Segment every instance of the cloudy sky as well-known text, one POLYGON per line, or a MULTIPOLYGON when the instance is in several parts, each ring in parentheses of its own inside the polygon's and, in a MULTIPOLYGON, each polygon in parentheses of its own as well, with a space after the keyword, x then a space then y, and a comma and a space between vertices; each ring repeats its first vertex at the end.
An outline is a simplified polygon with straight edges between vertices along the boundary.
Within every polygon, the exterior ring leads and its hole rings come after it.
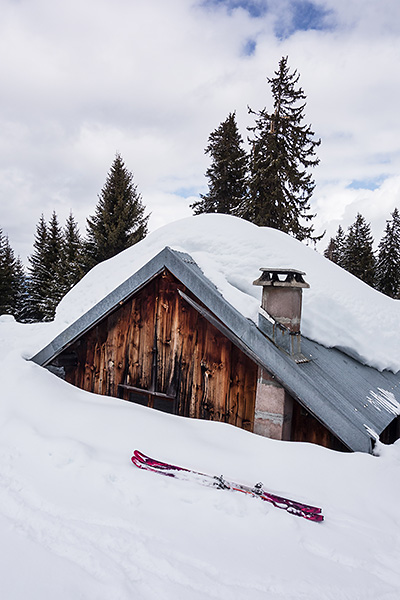
POLYGON ((72 209, 84 234, 86 217, 92 213, 116 152, 120 152, 134 178, 150 216, 150 229, 192 214, 189 205, 208 189, 204 174, 210 159, 203 153, 209 135, 234 109, 243 139, 253 119, 246 108, 271 108, 271 97, 267 77, 272 77, 282 56, 288 56, 291 69, 297 69, 307 98, 306 119, 322 142, 317 152, 322 162, 313 172, 317 185, 313 198, 316 232, 327 230, 323 248, 340 223, 346 229, 353 221, 358 210, 371 222, 375 238, 380 239, 386 221, 396 205, 400 208, 400 4, 399 0, 167 0, 0 0, 0 157, 0 226, 23 261, 30 254, 36 225, 42 212, 47 220, 55 209, 62 223, 72 209))

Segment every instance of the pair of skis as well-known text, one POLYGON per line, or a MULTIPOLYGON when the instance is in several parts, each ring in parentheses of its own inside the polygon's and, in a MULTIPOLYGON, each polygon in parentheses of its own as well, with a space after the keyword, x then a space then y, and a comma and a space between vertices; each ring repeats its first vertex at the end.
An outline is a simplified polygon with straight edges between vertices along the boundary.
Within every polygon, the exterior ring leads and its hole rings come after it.
POLYGON ((324 519, 321 508, 316 507, 273 494, 264 490, 262 484, 258 483, 253 487, 251 487, 225 480, 222 476, 213 476, 202 473, 153 459, 136 449, 131 459, 133 464, 138 468, 176 478, 198 482, 204 485, 224 489, 241 492, 270 503, 277 507, 285 510, 291 514, 316 522, 320 522, 324 519))

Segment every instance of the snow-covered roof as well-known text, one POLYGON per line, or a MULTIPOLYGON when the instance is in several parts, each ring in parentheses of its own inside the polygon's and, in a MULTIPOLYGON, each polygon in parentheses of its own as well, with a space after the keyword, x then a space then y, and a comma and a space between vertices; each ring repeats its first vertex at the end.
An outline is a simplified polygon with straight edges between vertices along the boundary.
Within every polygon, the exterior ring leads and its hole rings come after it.
MULTIPOLYGON (((240 291, 238 285, 238 272, 229 280, 228 268, 225 272, 220 270, 221 252, 212 263, 210 255, 203 263, 214 276, 214 285, 189 254, 167 248, 155 255, 137 271, 76 320, 32 359, 40 364, 47 364, 81 334, 101 319, 120 302, 134 293, 165 266, 179 278, 211 311, 227 327, 227 331, 242 348, 260 364, 269 369, 301 403, 332 430, 334 434, 353 450, 371 451, 371 432, 381 433, 400 411, 399 396, 399 377, 388 371, 381 372, 365 365, 335 349, 327 349, 323 346, 310 340, 304 340, 303 349, 312 360, 304 365, 297 365, 290 357, 270 343, 266 343, 265 336, 256 326, 249 313, 245 314, 234 306, 244 296, 249 295, 244 284, 244 272, 240 291), (225 274, 225 284, 218 290, 215 284, 218 274, 225 274), (232 302, 226 300, 227 291, 232 302)), ((190 225, 195 221, 241 225, 241 221, 231 218, 214 216, 206 218, 189 219, 190 225)), ((89 305, 90 292, 99 288, 83 280, 82 292, 86 291, 85 299, 89 305)), ((58 320, 61 313, 67 314, 68 305, 73 306, 71 299, 77 291, 79 284, 70 295, 69 301, 58 309, 58 320)), ((289 237, 299 247, 331 266, 328 261, 289 237)), ((281 241, 289 238, 270 229, 262 231, 270 236, 278 233, 281 241)), ((92 271, 97 273, 96 280, 101 275, 102 265, 92 271)), ((102 263, 110 268, 115 260, 102 263)), ((231 256, 231 268, 238 264, 231 256)), ((126 256, 137 246, 121 254, 126 256)), ((259 300, 252 296, 257 305, 258 313, 259 300)), ((241 260, 238 252, 235 259, 241 260)))
POLYGON ((261 288, 252 285, 262 267, 293 268, 306 272, 310 288, 303 293, 302 334, 326 347, 339 348, 363 363, 380 370, 400 371, 400 303, 376 291, 311 248, 276 229, 258 227, 248 222, 231 216, 214 214, 198 216, 180 220, 156 230, 141 242, 94 268, 65 296, 58 307, 54 331, 60 332, 95 305, 147 263, 166 246, 189 254, 227 301, 243 315, 257 323, 261 294, 261 288))

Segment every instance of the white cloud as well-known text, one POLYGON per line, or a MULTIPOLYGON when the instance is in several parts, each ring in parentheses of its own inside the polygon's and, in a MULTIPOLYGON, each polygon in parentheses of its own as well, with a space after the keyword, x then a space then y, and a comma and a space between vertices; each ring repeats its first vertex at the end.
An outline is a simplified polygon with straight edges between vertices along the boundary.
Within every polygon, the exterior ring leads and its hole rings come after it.
POLYGON ((47 0, 18 1, 0 0, 0 78, 2 85, 0 104, 0 226, 8 233, 14 249, 25 257, 41 212, 48 218, 54 208, 63 221, 71 208, 84 229, 85 217, 92 213, 116 150, 121 153, 152 213, 151 228, 190 213, 189 205, 207 186, 204 174, 209 159, 203 154, 209 134, 235 109, 243 137, 250 122, 247 105, 257 109, 270 105, 270 91, 265 79, 273 74, 282 55, 289 55, 289 66, 298 69, 307 98, 306 119, 322 139, 320 165, 314 172, 317 184, 313 202, 320 225, 349 218, 353 203, 368 218, 371 194, 347 189, 350 182, 386 178, 385 202, 380 202, 381 221, 389 217, 385 211, 397 201, 395 179, 400 172, 399 122, 397 101, 400 84, 396 66, 400 60, 399 27, 400 8, 397 1, 329 0, 314 3, 331 13, 329 20, 336 27, 322 30, 298 31, 283 41, 273 35, 279 18, 290 17, 290 2, 268 2, 268 13, 246 11, 246 3, 220 3, 214 7, 195 0, 148 0, 144 2, 97 0, 58 2, 47 0), (254 52, 246 56, 245 47, 255 41, 254 52))
POLYGON ((370 224, 376 247, 383 235, 386 223, 395 207, 400 207, 400 176, 389 178, 374 190, 366 189, 350 189, 336 184, 323 189, 318 200, 316 209, 318 214, 316 221, 316 226, 319 232, 326 230, 326 235, 319 245, 320 250, 328 245, 330 237, 334 237, 340 224, 345 231, 354 222, 358 211, 362 214, 370 224))

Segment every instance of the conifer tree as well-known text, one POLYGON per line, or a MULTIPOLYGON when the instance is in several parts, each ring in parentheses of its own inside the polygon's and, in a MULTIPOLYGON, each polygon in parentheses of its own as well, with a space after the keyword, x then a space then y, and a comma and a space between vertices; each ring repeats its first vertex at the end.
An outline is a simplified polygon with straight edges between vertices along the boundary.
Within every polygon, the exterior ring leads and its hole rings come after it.
POLYGON ((336 263, 336 260, 334 260, 335 254, 335 247, 336 249, 335 243, 335 239, 331 237, 329 243, 327 247, 324 251, 324 256, 330 260, 336 263))
POLYGON ((238 208, 246 198, 247 190, 247 165, 248 159, 245 151, 242 146, 243 141, 237 126, 235 112, 229 114, 226 120, 215 130, 210 134, 205 152, 211 156, 212 163, 205 173, 209 181, 209 190, 207 194, 200 195, 201 199, 191 205, 195 215, 203 213, 216 213, 235 214, 238 208))
POLYGON ((61 268, 62 242, 62 234, 56 213, 53 211, 48 226, 42 214, 37 227, 34 243, 34 252, 28 259, 30 263, 29 293, 30 297, 30 309, 28 317, 30 321, 49 321, 54 318, 55 310, 64 293, 61 268))
POLYGON ((378 247, 378 255, 375 276, 375 287, 383 293, 393 298, 399 298, 400 294, 400 213, 396 207, 391 215, 391 220, 387 221, 384 235, 381 240, 378 247))
POLYGON ((337 232, 335 237, 331 239, 328 246, 324 252, 324 256, 335 263, 342 267, 344 266, 344 253, 346 242, 346 236, 342 227, 339 225, 337 232))
POLYGON ((14 253, 9 243, 8 237, 3 235, 2 229, 0 232, 0 314, 7 314, 14 315, 15 297, 15 292, 13 279, 15 263, 14 253))
POLYGON ((22 263, 19 257, 15 258, 15 254, 9 243, 8 237, 3 235, 1 228, 0 231, 0 314, 8 314, 12 315, 18 320, 24 320, 24 315, 27 303, 26 279, 22 263))
POLYGON ((62 241, 62 249, 60 270, 61 272, 63 288, 63 295, 69 291, 82 277, 84 273, 83 245, 79 231, 78 225, 71 211, 63 230, 62 241))
POLYGON ((85 245, 85 258, 88 268, 115 255, 141 240, 146 236, 149 215, 145 216, 145 208, 142 203, 141 195, 137 192, 137 187, 133 181, 133 175, 125 166, 120 154, 117 154, 107 176, 106 182, 99 195, 99 201, 95 209, 95 214, 87 219, 87 237, 85 245))
POLYGON ((362 215, 358 213, 354 223, 349 227, 344 250, 343 267, 351 273, 371 286, 374 284, 375 258, 373 251, 373 239, 370 226, 366 221, 362 215))
POLYGON ((15 261, 15 265, 13 277, 15 293, 14 300, 14 316, 17 321, 23 322, 27 321, 30 301, 28 283, 24 268, 20 257, 17 257, 15 261))
POLYGON ((27 317, 28 321, 40 321, 44 319, 45 315, 44 302, 48 292, 48 273, 46 265, 47 226, 43 213, 36 227, 36 231, 33 246, 33 254, 27 258, 30 264, 28 268, 29 274, 28 286, 30 298, 30 305, 27 317))
POLYGON ((316 185, 307 169, 317 166, 319 162, 315 150, 321 141, 315 139, 311 127, 303 124, 306 97, 302 88, 298 86, 299 75, 296 71, 290 73, 287 57, 282 57, 274 78, 268 78, 268 82, 271 86, 274 109, 270 112, 265 108, 258 112, 249 109, 250 113, 255 115, 255 126, 247 128, 254 135, 249 141, 251 145, 250 160, 250 193, 249 198, 240 215, 258 225, 272 227, 291 234, 299 240, 310 239, 320 239, 313 235, 314 227, 309 223, 315 216, 310 211, 310 200, 316 185))
POLYGON ((62 269, 63 237, 62 230, 58 220, 57 214, 54 210, 49 222, 47 230, 46 251, 46 261, 50 273, 49 282, 49 291, 47 301, 47 309, 50 319, 54 319, 55 309, 65 292, 62 269))

